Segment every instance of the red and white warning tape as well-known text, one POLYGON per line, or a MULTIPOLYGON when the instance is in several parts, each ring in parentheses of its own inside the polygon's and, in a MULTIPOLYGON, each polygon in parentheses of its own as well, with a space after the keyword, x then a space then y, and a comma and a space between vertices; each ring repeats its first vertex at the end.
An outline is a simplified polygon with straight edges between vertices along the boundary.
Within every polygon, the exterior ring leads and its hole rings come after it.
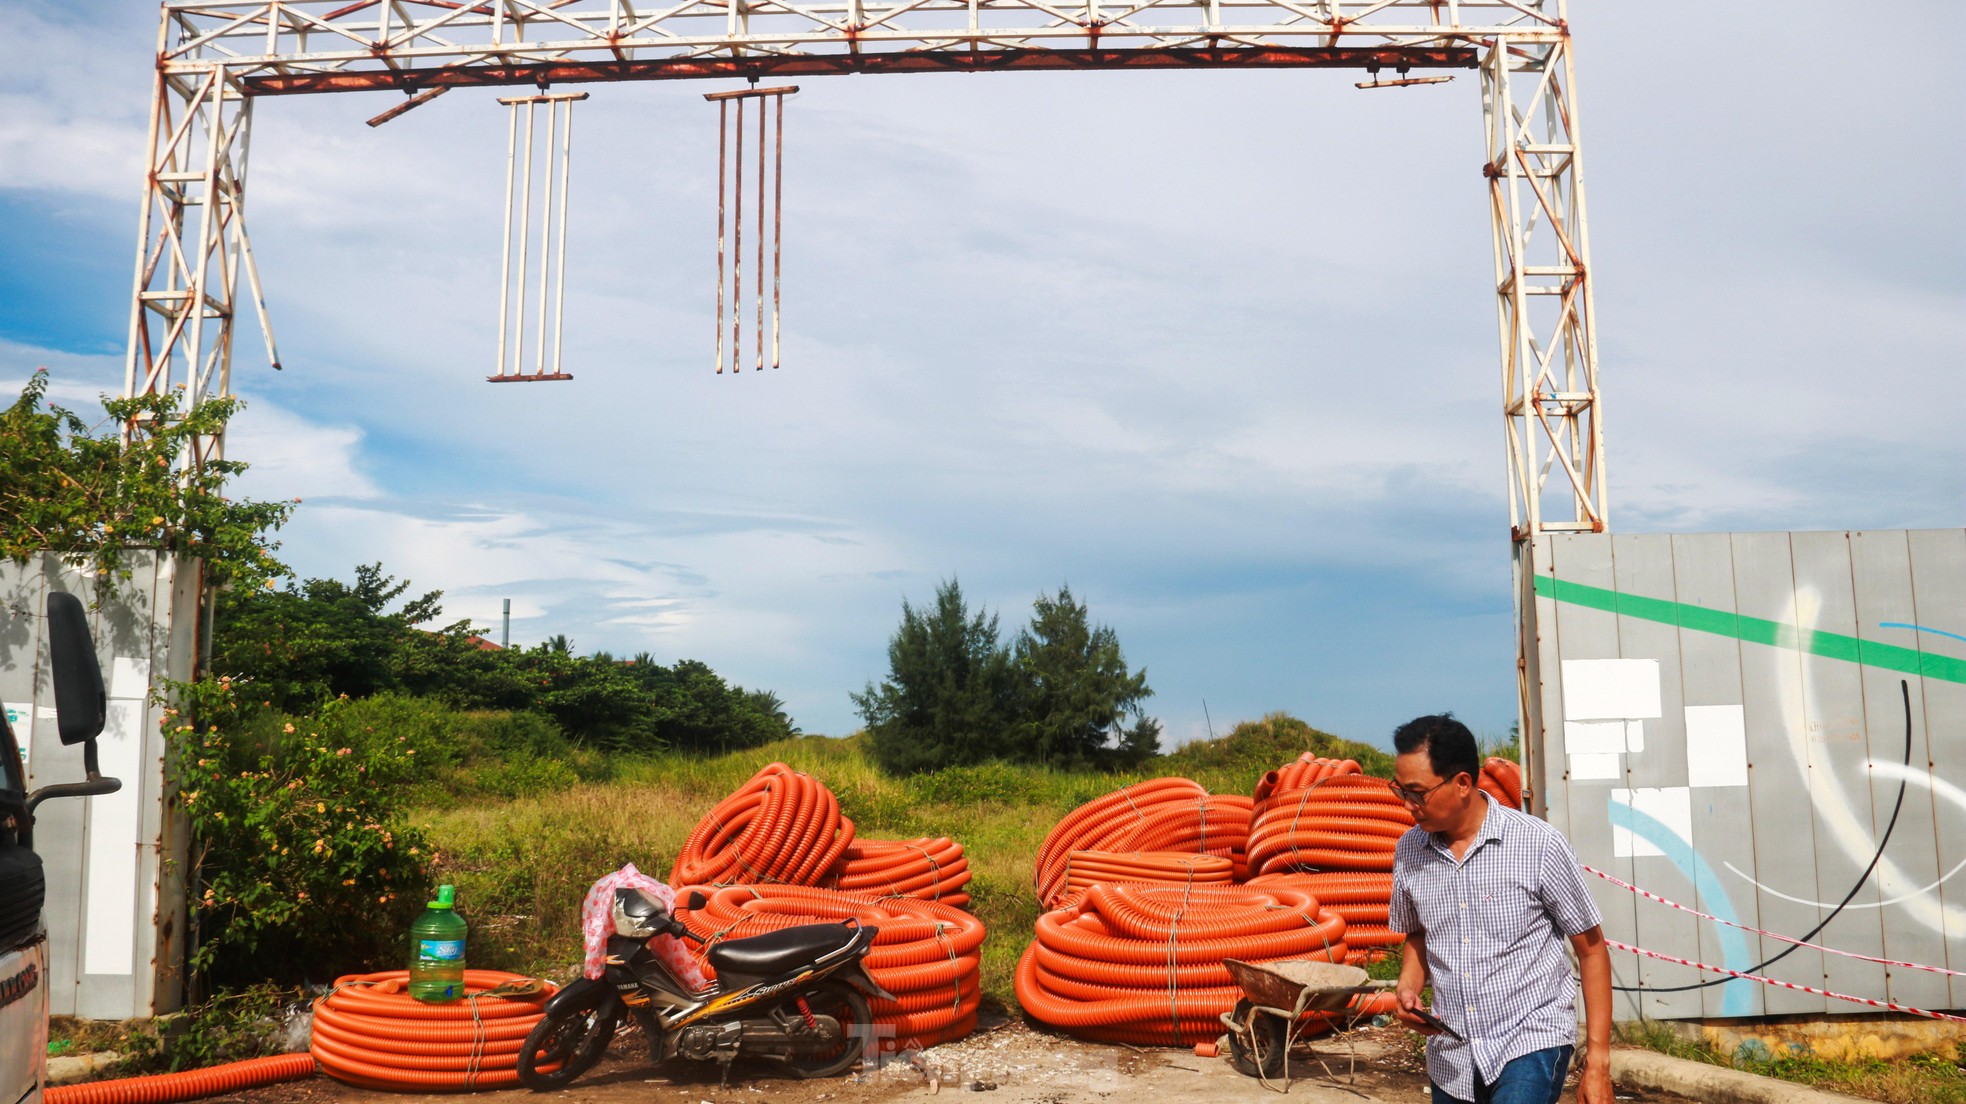
POLYGON ((1788 989, 1802 991, 1850 1002, 1951 1022, 1966 1023, 1966 1017, 1916 1008, 1886 1001, 1848 995, 1800 984, 1776 980, 1764 976, 1732 970, 1639 948, 1606 938, 1605 943, 1609 946, 1637 954, 1702 970, 1725 974, 1788 989))
POLYGON ((1708 920, 1793 945, 1894 967, 1932 972, 1945 975, 1966 977, 1966 972, 1918 963, 1874 957, 1802 940, 1720 918, 1671 900, 1626 882, 1612 875, 1581 863, 1583 869, 1607 881, 1652 900, 1708 920))

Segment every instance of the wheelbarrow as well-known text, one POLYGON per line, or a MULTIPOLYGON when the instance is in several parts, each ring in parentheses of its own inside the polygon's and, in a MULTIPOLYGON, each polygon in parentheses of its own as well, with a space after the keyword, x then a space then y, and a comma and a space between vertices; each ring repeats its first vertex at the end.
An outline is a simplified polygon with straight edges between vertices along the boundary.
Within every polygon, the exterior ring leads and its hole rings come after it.
POLYGON ((1226 958, 1225 965, 1245 996, 1220 1018, 1227 1030, 1228 1060, 1237 1071, 1266 1081, 1284 1076, 1287 1068, 1287 1053, 1299 1021, 1309 1012, 1343 1013, 1356 996, 1392 989, 1396 982, 1371 980, 1363 968, 1322 961, 1294 960, 1255 964, 1226 958))

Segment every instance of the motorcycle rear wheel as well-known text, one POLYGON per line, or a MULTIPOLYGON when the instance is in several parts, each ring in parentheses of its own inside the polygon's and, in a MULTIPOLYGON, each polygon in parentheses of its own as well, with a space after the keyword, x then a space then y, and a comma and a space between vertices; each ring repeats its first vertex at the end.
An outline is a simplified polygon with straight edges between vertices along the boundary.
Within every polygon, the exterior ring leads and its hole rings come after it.
POLYGON ((839 1024, 843 1037, 822 1043, 794 1041, 792 1051, 782 1061, 801 1078, 812 1079, 836 1076, 852 1068, 872 1038, 872 1020, 867 1001, 859 991, 843 981, 826 980, 802 990, 781 1006, 796 1016, 802 1014, 799 1001, 815 1016, 830 1016, 839 1024))
POLYGON ((520 1083, 537 1092, 561 1088, 592 1067, 606 1050, 619 1024, 620 1010, 611 993, 598 990, 585 1000, 557 1008, 542 1017, 527 1036, 518 1055, 517 1072, 520 1083))

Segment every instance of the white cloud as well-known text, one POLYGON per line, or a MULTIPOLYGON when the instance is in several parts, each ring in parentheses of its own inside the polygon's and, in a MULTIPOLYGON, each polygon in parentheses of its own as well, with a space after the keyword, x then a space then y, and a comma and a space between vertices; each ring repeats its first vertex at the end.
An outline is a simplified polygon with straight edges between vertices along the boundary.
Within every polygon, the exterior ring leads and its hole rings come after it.
MULTIPOLYGON (((593 87, 576 134, 566 385, 489 385, 506 119, 491 90, 459 90, 374 131, 361 124, 395 96, 278 97, 256 107, 250 218, 287 372, 265 371, 249 320, 234 353, 250 405, 232 442, 255 496, 308 498, 286 535, 288 559, 313 576, 375 560, 489 628, 508 597, 521 643, 564 631, 583 647, 697 656, 738 681, 778 689, 820 731, 851 727, 845 693, 877 673, 902 597, 921 602, 951 573, 1016 626, 1035 592, 1070 580, 1150 671, 1173 735, 1215 729, 1279 706, 1370 737, 1397 715, 1448 706, 1499 732, 1510 710, 1506 498, 1477 82, 1360 94, 1344 73, 1242 72, 816 79, 788 105, 784 369, 735 379, 709 375, 715 114, 688 82, 593 87), (1386 674, 1428 657, 1428 686, 1386 674)), ((1701 15, 1713 41, 1751 34, 1774 64, 1714 69, 1658 47, 1642 5, 1576 4, 1613 520, 1620 531, 1961 522, 1966 296, 1961 293, 1963 100, 1943 53, 1966 8, 1915 5, 1930 34, 1867 39, 1818 62, 1807 29, 1841 7, 1726 5, 1701 15)), ((18 64, 0 78, 0 194, 32 212, 81 197, 133 215, 154 24, 142 6, 13 4, 0 9, 18 64)), ((121 357, 83 358, 0 343, 0 376, 49 362, 65 395, 117 389, 121 357)))
POLYGON ((371 479, 357 470, 364 432, 357 426, 320 426, 263 401, 250 401, 227 429, 227 455, 244 460, 251 465, 238 482, 241 493, 258 497, 299 497, 376 498, 382 493, 371 479), (277 493, 261 493, 260 486, 280 488, 277 493))
POLYGON ((33 190, 129 201, 132 210, 143 171, 144 139, 157 14, 154 8, 142 9, 138 19, 111 19, 96 5, 13 2, 0 6, 0 39, 7 43, 7 66, 0 73, 0 188, 33 190))

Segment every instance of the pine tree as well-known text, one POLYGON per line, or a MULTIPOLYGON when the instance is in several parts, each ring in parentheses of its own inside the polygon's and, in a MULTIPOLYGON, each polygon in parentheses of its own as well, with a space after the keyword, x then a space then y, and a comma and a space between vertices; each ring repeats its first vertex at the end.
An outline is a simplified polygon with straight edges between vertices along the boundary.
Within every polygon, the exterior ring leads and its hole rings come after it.
POLYGON ((972 615, 955 578, 939 585, 932 609, 919 612, 904 600, 901 624, 889 643, 890 676, 879 685, 870 684, 852 697, 867 725, 875 761, 889 772, 908 773, 982 762, 1005 756, 1007 729, 1014 723, 1017 688, 1008 651, 999 643, 997 618, 980 610, 972 615))

